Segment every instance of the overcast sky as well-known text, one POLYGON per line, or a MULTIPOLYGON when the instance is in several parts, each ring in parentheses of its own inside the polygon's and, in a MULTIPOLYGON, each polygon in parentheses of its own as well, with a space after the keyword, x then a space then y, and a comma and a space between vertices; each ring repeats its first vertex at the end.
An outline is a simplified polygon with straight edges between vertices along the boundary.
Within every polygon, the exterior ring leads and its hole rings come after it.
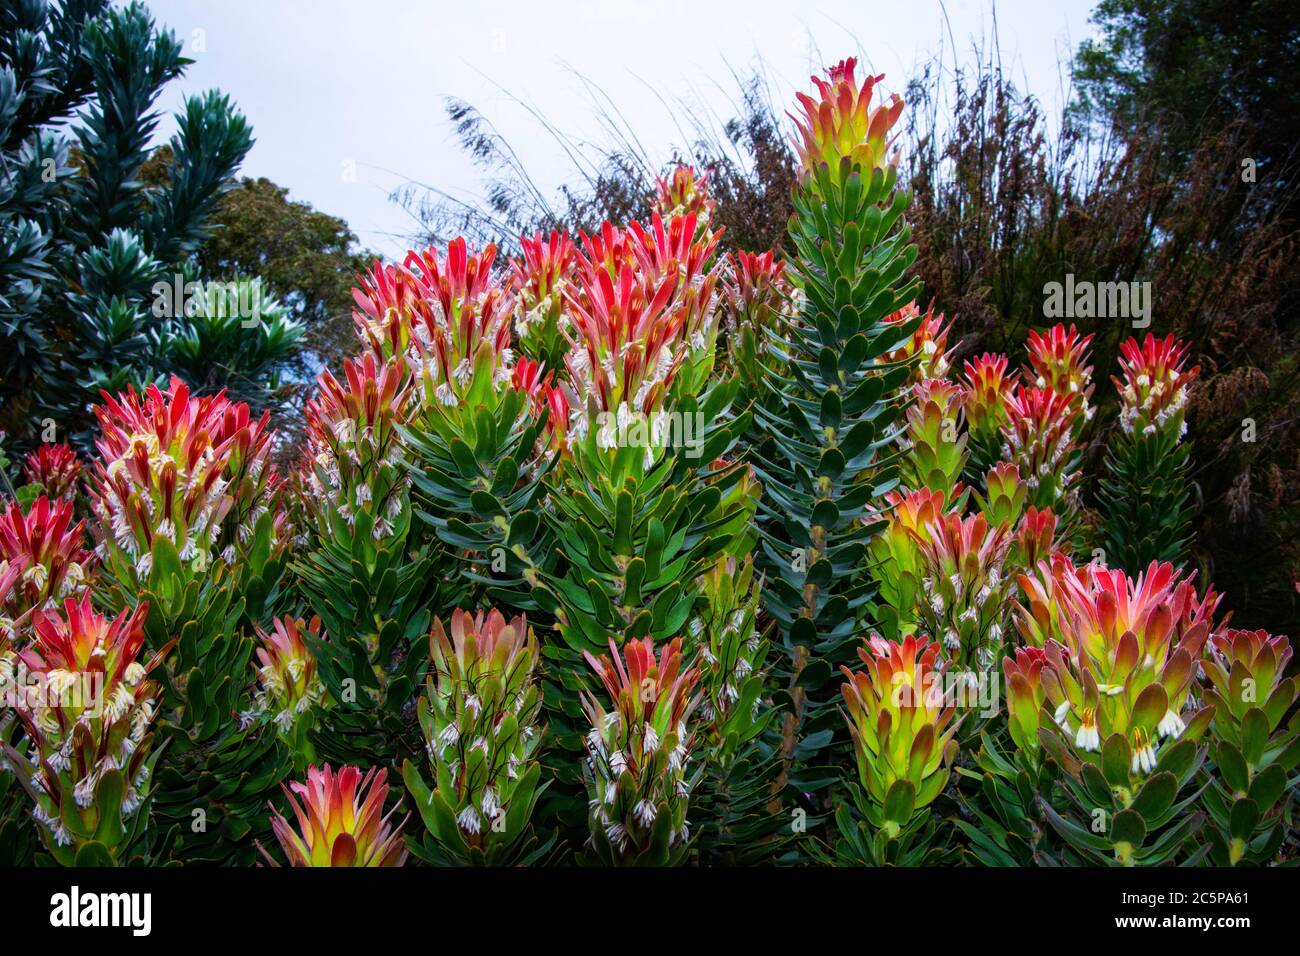
POLYGON ((900 91, 914 67, 942 48, 950 67, 954 42, 959 59, 969 59, 972 43, 997 37, 1004 66, 1052 112, 1061 103, 1064 60, 1091 31, 1089 0, 850 0, 804 3, 774 0, 566 0, 562 3, 418 0, 146 0, 158 21, 174 30, 195 62, 183 78, 168 87, 159 105, 172 114, 185 94, 216 87, 231 95, 253 124, 256 141, 240 172, 268 178, 289 188, 291 196, 346 219, 367 247, 388 257, 400 253, 417 224, 388 194, 405 180, 425 181, 462 198, 482 194, 483 177, 459 150, 444 108, 448 96, 468 100, 490 118, 546 191, 576 179, 571 162, 520 101, 572 137, 603 140, 584 79, 600 87, 628 118, 645 149, 662 162, 683 138, 664 103, 690 99, 726 117, 737 87, 732 72, 747 76, 761 56, 776 96, 787 103, 821 64, 857 54, 886 76, 885 89, 900 91))

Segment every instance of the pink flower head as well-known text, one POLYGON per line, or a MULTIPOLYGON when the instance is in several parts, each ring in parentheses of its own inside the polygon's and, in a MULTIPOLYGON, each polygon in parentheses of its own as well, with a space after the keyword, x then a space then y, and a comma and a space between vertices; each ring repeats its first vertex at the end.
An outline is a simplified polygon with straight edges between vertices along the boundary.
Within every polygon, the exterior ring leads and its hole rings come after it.
POLYGON ((1180 437, 1185 430, 1184 418, 1187 402, 1187 390, 1199 373, 1199 366, 1184 369, 1189 346, 1177 341, 1172 334, 1162 340, 1148 333, 1140 345, 1135 337, 1122 343, 1120 362, 1122 377, 1113 379, 1121 399, 1120 423, 1126 432, 1153 432, 1170 424, 1177 429, 1180 437))

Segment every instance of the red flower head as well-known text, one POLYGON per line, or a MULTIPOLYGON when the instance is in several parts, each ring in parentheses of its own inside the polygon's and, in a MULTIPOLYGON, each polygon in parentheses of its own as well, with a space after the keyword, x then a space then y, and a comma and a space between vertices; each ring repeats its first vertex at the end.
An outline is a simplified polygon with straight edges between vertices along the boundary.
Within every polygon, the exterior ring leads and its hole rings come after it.
POLYGON ((769 325, 768 317, 772 310, 782 311, 792 292, 792 286, 785 273, 786 262, 778 256, 773 249, 762 253, 733 252, 730 257, 730 269, 724 281, 724 293, 736 326, 769 325))
POLYGON ((1007 420, 1001 425, 1004 442, 1003 457, 1015 463, 1029 490, 1029 501, 1037 507, 1050 507, 1056 504, 1073 485, 1079 473, 1073 460, 1073 429, 1079 414, 1078 406, 1069 396, 1044 388, 1018 386, 1007 399, 1007 420))
POLYGON ((965 362, 963 382, 966 392, 966 412, 968 427, 972 435, 986 442, 991 442, 999 435, 1001 428, 1007 417, 1007 404, 1014 386, 1017 372, 1007 373, 1008 361, 1006 356, 987 353, 965 362))
POLYGON ((1148 333, 1140 346, 1134 337, 1121 344, 1120 364, 1123 378, 1112 378, 1121 397, 1120 422, 1125 431, 1152 433, 1167 426, 1176 429, 1180 438, 1185 432, 1184 418, 1187 401, 1187 390, 1199 373, 1199 366, 1184 369, 1189 346, 1178 342, 1171 334, 1161 341, 1148 333))
POLYGON ((491 271, 496 249, 490 242, 481 253, 470 253, 464 238, 458 237, 450 242, 443 258, 431 247, 422 253, 408 252, 404 267, 416 280, 419 292, 432 306, 416 321, 413 334, 426 400, 452 406, 467 396, 480 371, 491 375, 492 386, 509 381, 512 362, 510 317, 515 304, 503 276, 491 271))
POLYGON ((1053 679, 1046 683, 1049 702, 1077 750, 1097 752, 1111 735, 1121 734, 1130 740, 1131 772, 1136 779, 1150 773, 1157 764, 1159 738, 1197 738, 1209 723, 1214 707, 1187 710, 1196 676, 1196 664, 1210 632, 1211 618, 1220 598, 1211 591, 1199 597, 1189 578, 1184 580, 1172 565, 1153 563, 1134 581, 1121 572, 1092 564, 1078 570, 1061 558, 1054 568, 1053 590, 1057 592, 1056 613, 1034 613, 1056 635, 1045 642, 1053 679))
POLYGON ((527 395, 535 414, 540 414, 544 409, 547 415, 545 430, 547 447, 557 451, 562 448, 569 421, 569 404, 564 391, 551 383, 553 373, 549 371, 542 375, 543 367, 537 362, 521 357, 516 363, 512 376, 513 387, 527 395))
POLYGON ((1077 428, 1092 417, 1094 410, 1088 401, 1093 389, 1089 350, 1093 335, 1081 336, 1073 323, 1067 330, 1063 324, 1058 324, 1044 333, 1030 330, 1027 345, 1029 366, 1025 371, 1026 378, 1039 388, 1047 388, 1069 398, 1078 411, 1077 428))
POLYGON ((51 498, 74 498, 82 470, 81 462, 74 451, 69 445, 61 443, 43 443, 27 456, 24 463, 24 476, 26 482, 40 485, 45 495, 51 498))
MULTIPOLYGON (((916 383, 931 379, 944 379, 948 375, 950 354, 947 343, 951 323, 947 321, 943 313, 935 314, 932 303, 909 341, 905 345, 883 357, 884 362, 901 362, 915 356, 916 364, 910 377, 911 382, 916 383)), ((916 319, 919 314, 918 306, 913 302, 884 318, 887 323, 901 323, 916 319)))
POLYGON ((716 206, 716 202, 709 193, 707 172, 698 172, 691 165, 681 164, 675 166, 668 176, 656 178, 657 193, 653 210, 666 220, 679 216, 694 215, 699 229, 706 229, 716 206))
POLYGON ((1016 745, 1022 752, 1036 753, 1039 749, 1038 731, 1047 694, 1042 679, 1042 670, 1049 665, 1044 649, 1030 646, 1016 648, 1014 654, 1003 659, 1010 733, 1016 745))
POLYGON ((524 236, 520 238, 522 257, 511 262, 511 281, 515 296, 514 323, 521 351, 531 359, 543 362, 553 369, 558 368, 565 350, 564 330, 570 328, 565 309, 565 293, 573 281, 577 258, 577 247, 568 234, 552 231, 547 239, 540 231, 533 237, 524 236))
POLYGON ((791 114, 800 134, 795 143, 803 175, 811 174, 824 164, 828 166, 833 180, 838 181, 840 162, 844 157, 860 169, 864 177, 890 163, 886 156, 890 131, 901 115, 904 103, 895 93, 886 104, 872 108, 871 101, 874 87, 884 76, 867 77, 860 87, 855 76, 856 58, 848 58, 827 71, 828 79, 811 78, 816 90, 815 97, 801 92, 796 94, 803 112, 799 118, 791 114))
POLYGON ((33 609, 41 609, 84 591, 95 562, 93 553, 83 549, 85 522, 72 523, 74 508, 72 501, 57 499, 53 501, 41 495, 25 514, 17 503, 10 503, 0 516, 0 561, 23 567, 21 579, 5 601, 0 601, 0 613, 14 620, 33 609))
POLYGON ((305 503, 314 512, 326 507, 353 527, 357 513, 365 512, 372 518, 374 539, 384 539, 393 529, 393 521, 405 506, 405 492, 409 478, 397 472, 404 451, 396 426, 404 422, 408 407, 404 370, 398 362, 383 363, 371 352, 356 360, 344 361, 344 383, 340 383, 327 369, 318 378, 318 394, 306 404, 306 450, 302 478, 308 490, 305 503))
POLYGON ((649 415, 661 408, 675 377, 693 351, 710 352, 716 333, 716 305, 719 265, 710 266, 719 233, 696 241, 694 216, 677 217, 665 224, 656 213, 648 230, 635 222, 622 234, 606 223, 598 235, 582 237, 585 253, 579 256, 577 287, 567 293, 574 330, 567 365, 578 396, 594 398, 599 411, 613 412, 626 404, 631 411, 649 415))
POLYGON ((223 394, 193 398, 183 381, 173 376, 166 393, 151 384, 142 398, 132 389, 116 397, 104 393, 105 404, 94 408, 102 429, 97 444, 100 455, 93 481, 92 508, 99 522, 102 556, 122 581, 148 579, 155 537, 162 537, 174 546, 181 560, 206 569, 214 549, 219 550, 223 521, 234 503, 224 473, 237 437, 222 424, 230 404, 223 394))

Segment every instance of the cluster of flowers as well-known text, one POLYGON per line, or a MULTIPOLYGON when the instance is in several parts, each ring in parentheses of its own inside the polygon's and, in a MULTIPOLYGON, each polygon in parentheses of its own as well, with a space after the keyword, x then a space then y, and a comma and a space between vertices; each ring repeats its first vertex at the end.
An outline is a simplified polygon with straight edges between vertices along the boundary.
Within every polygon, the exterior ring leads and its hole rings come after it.
MULTIPOLYGON (((288 480, 273 466, 270 423, 224 395, 194 396, 182 381, 103 398, 96 460, 85 471, 68 447, 43 446, 24 465, 37 496, 0 511, 0 692, 22 725, 17 744, 1 739, 5 768, 21 781, 51 853, 62 863, 128 862, 147 819, 162 702, 186 689, 148 679, 189 632, 154 636, 157 598, 192 611, 199 580, 220 571, 236 589, 253 550, 325 543, 351 568, 411 559, 412 423, 433 419, 488 430, 478 412, 510 396, 547 428, 534 453, 564 463, 611 447, 594 431, 598 414, 622 424, 699 398, 715 371, 723 313, 730 355, 780 363, 754 332, 801 311, 801 290, 774 252, 721 255, 707 175, 682 166, 661 180, 651 220, 584 234, 523 237, 519 258, 500 269, 493 245, 474 252, 462 238, 371 269, 354 293, 360 354, 317 379, 299 468, 288 480), (100 593, 126 596, 105 616, 100 593), (91 518, 75 519, 83 495, 91 518)), ((1219 597, 1170 564, 1154 563, 1138 573, 1072 562, 1066 515, 1078 511, 1079 436, 1094 414, 1090 337, 1064 325, 1029 334, 1026 366, 1012 373, 1006 355, 979 355, 955 375, 946 317, 911 303, 886 320, 899 328, 881 366, 907 366, 897 486, 882 497, 868 556, 875 626, 842 688, 865 818, 886 840, 904 839, 947 787, 954 759, 992 718, 959 713, 953 691, 1000 667, 1007 685, 1008 732, 1025 767, 1035 770, 1048 758, 1091 785, 1091 766, 1129 810, 1150 780, 1183 759, 1175 750, 1210 733, 1219 744, 1209 815, 1229 821, 1223 851, 1232 862, 1265 853, 1284 797, 1275 783, 1298 763, 1297 722, 1283 726, 1297 693, 1287 639, 1215 623, 1219 597), (1232 807, 1248 797, 1260 812, 1244 827, 1232 807)), ((483 608, 381 623, 382 634, 429 635, 423 692, 406 682, 424 743, 423 769, 408 759, 400 772, 429 837, 417 842, 389 798, 388 767, 333 766, 314 760, 312 714, 327 705, 324 616, 334 601, 292 586, 286 603, 308 611, 248 621, 258 640, 238 724, 291 739, 303 780, 283 787, 294 822, 272 808, 271 830, 291 866, 394 866, 415 855, 434 862, 512 862, 530 854, 529 819, 540 792, 544 661, 562 660, 569 647, 542 648, 526 617, 483 608)), ((697 573, 698 601, 672 581, 649 609, 629 595, 674 570, 623 560, 618 609, 634 636, 608 639, 608 655, 585 652, 583 673, 548 674, 563 688, 583 687, 576 705, 591 851, 602 862, 682 860, 693 838, 688 814, 700 764, 740 712, 759 709, 763 651, 753 557, 721 550, 697 573), (664 640, 641 636, 671 617, 664 640)), ((872 106, 875 77, 860 83, 849 59, 799 99, 801 177, 885 170, 901 100, 872 106)), ((1127 433, 1184 428, 1186 347, 1150 337, 1123 345, 1120 426, 1127 433)), ((675 531, 682 569, 728 518, 675 531)), ((614 536, 631 540, 633 478, 620 471, 614 536)), ((647 538, 693 506, 691 486, 656 508, 647 538)), ((1117 837, 1115 859, 1133 863, 1141 851, 1117 837)), ((644 470, 657 461, 665 435, 653 432, 644 470)), ((758 494, 746 472, 724 494, 758 494)), ((727 528, 739 553, 752 529, 727 528)), ((601 512, 589 496, 577 508, 601 512)))

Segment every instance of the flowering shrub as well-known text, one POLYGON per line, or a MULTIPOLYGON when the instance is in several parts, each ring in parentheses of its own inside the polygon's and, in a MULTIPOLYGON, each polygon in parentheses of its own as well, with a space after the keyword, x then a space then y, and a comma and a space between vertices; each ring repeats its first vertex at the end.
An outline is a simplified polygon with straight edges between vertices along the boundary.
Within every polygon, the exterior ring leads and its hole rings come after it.
POLYGON ((33 615, 32 644, 21 652, 5 651, 0 656, 0 692, 12 703, 24 726, 30 753, 27 757, 5 744, 6 762, 33 801, 32 816, 51 855, 63 865, 119 865, 148 850, 146 835, 153 768, 158 760, 152 734, 161 688, 147 677, 165 652, 140 660, 145 641, 142 620, 148 609, 144 605, 111 620, 95 612, 88 597, 67 600, 62 611, 40 610, 33 615))
MULTIPOLYGON (((178 864, 402 865, 651 864, 1239 865, 1294 862, 1299 689, 1286 636, 1227 627, 1213 587, 1198 588, 1190 567, 1191 462, 1183 433, 1198 372, 1173 336, 1122 342, 1114 395, 1093 385, 1092 336, 1065 324, 1028 333, 1023 368, 991 352, 956 363, 966 331, 932 303, 924 312, 892 139, 904 105, 846 59, 797 97, 793 213, 782 249, 730 250, 710 189, 726 170, 665 169, 644 220, 522 236, 513 262, 459 238, 369 267, 354 290, 357 353, 315 377, 300 449, 202 375, 103 394, 95 456, 83 468, 68 446, 42 445, 25 458, 23 485, 0 505, 0 863, 178 864)), ((182 349, 187 370, 202 367, 201 336, 182 349)))
POLYGON ((1074 413, 1074 427, 1076 434, 1093 416, 1096 410, 1088 403, 1093 391, 1092 377, 1093 369, 1089 362, 1089 349, 1093 335, 1082 336, 1073 324, 1067 329, 1059 323, 1044 333, 1030 330, 1026 342, 1028 366, 1023 372, 1025 381, 1032 382, 1035 387, 1048 389, 1068 399, 1074 413))
POLYGON ((597 859, 605 863, 662 865, 680 858, 687 848, 690 831, 687 817, 691 778, 687 772, 695 736, 690 717, 701 699, 694 693, 700 675, 696 667, 683 668, 681 639, 673 639, 657 657, 651 640, 629 641, 621 653, 612 639, 609 656, 598 658, 587 652, 587 662, 596 672, 613 707, 608 712, 594 693, 583 694, 583 708, 592 728, 587 735, 590 849, 597 859))
MULTIPOLYGON (((896 643, 874 638, 858 652, 866 670, 855 673, 843 667, 847 681, 842 688, 857 764, 856 805, 876 832, 871 842, 853 841, 866 860, 916 862, 928 848, 923 840, 916 847, 909 846, 919 824, 926 819, 925 810, 940 795, 947 781, 956 750, 954 737, 958 724, 943 680, 949 664, 941 657, 938 645, 911 635, 896 643)), ((846 819, 840 825, 848 834, 855 831, 846 819)))
POLYGON ((945 491, 956 486, 961 478, 967 457, 967 437, 959 431, 962 419, 962 392, 958 387, 942 379, 928 379, 913 386, 912 401, 905 418, 904 435, 904 456, 900 466, 900 476, 908 487, 945 491))
POLYGON ((1104 546, 1112 563, 1131 571, 1151 561, 1181 562, 1187 557, 1190 519, 1189 458, 1184 438, 1188 392, 1200 368, 1185 369, 1187 346, 1176 342, 1172 335, 1160 341, 1148 333, 1141 344, 1134 338, 1121 344, 1121 378, 1113 379, 1120 396, 1119 426, 1108 445, 1106 477, 1101 481, 1100 496, 1105 513, 1104 546))
POLYGON ((241 714, 241 722, 247 725, 263 717, 270 719, 280 734, 288 740, 298 769, 303 770, 315 760, 315 749, 308 735, 313 723, 312 710, 323 699, 324 689, 319 677, 315 655, 304 639, 305 633, 320 639, 321 620, 314 617, 310 624, 287 616, 273 620, 273 630, 269 633, 257 627, 259 643, 256 653, 260 665, 257 669, 257 686, 250 709, 241 714))
POLYGON ((920 615, 924 630, 942 640, 947 658, 962 669, 988 671, 1002 653, 1007 591, 1011 582, 1004 569, 1010 542, 1010 528, 1006 524, 990 525, 982 513, 963 518, 959 514, 946 513, 927 528, 927 539, 920 544, 922 567, 920 615))
POLYGON ((973 463, 978 468, 987 468, 1002 458, 1002 429, 1009 418, 1008 402, 1015 384, 1016 372, 1009 373, 1007 356, 986 353, 974 359, 965 361, 962 383, 966 394, 964 404, 973 463))
POLYGON ((926 572, 921 549, 928 539, 935 522, 939 521, 949 507, 957 507, 957 502, 949 502, 944 491, 920 490, 903 494, 891 491, 884 499, 889 508, 884 526, 871 542, 870 553, 873 563, 872 577, 881 601, 873 614, 889 638, 896 639, 914 633, 918 621, 922 585, 926 572))
MULTIPOLYGON (((907 362, 912 365, 912 383, 946 379, 950 368, 950 354, 947 343, 950 326, 943 314, 935 315, 932 305, 913 332, 910 339, 900 348, 885 356, 885 360, 893 362, 907 362)), ((917 305, 913 302, 887 317, 887 321, 896 323, 911 322, 920 314, 917 305)))
POLYGON ((1006 419, 1002 426, 1004 459, 1015 464, 1027 487, 1029 503, 1039 508, 1053 508, 1063 502, 1079 477, 1079 461, 1073 442, 1073 433, 1079 414, 1079 405, 1070 395, 1045 388, 1017 386, 1006 400, 1006 419))
POLYGON ((537 719, 541 701, 535 676, 538 659, 538 642, 521 615, 508 622, 498 610, 473 616, 459 609, 452 613, 450 640, 440 619, 435 621, 429 643, 433 664, 419 708, 419 719, 436 785, 431 792, 416 768, 408 761, 402 773, 431 837, 421 855, 435 862, 502 864, 526 851, 525 860, 538 854, 538 848, 523 841, 538 794, 541 769, 535 757, 543 738, 537 719))

